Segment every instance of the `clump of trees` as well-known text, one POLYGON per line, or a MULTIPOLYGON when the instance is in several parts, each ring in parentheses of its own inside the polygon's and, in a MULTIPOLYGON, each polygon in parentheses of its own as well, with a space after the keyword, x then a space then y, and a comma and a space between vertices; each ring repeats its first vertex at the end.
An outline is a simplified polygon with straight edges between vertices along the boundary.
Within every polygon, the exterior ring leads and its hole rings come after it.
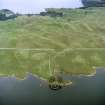
POLYGON ((0 20, 2 20, 13 19, 17 17, 18 15, 13 12, 10 10, 6 9, 2 9, 1 11, 0 9, 0 20))
POLYGON ((0 20, 5 20, 5 15, 6 14, 0 13, 0 20))
POLYGON ((51 76, 49 79, 49 88, 53 90, 58 90, 62 88, 64 86, 62 85, 63 83, 64 82, 62 77, 60 76, 51 76))
POLYGON ((63 17, 63 12, 59 11, 57 10, 59 9, 53 8, 48 8, 44 10, 46 11, 44 12, 40 12, 40 15, 43 16, 58 17, 63 17))
POLYGON ((62 83, 63 81, 63 80, 62 76, 52 76, 49 78, 49 82, 52 83, 57 81, 58 83, 62 83))

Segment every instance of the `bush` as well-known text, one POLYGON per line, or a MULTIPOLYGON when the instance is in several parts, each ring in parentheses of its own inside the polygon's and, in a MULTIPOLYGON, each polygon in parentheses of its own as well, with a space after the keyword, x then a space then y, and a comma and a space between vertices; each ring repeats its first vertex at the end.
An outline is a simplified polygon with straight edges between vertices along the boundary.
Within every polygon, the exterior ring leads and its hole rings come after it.
POLYGON ((56 81, 56 80, 55 76, 51 76, 49 79, 50 84, 51 83, 56 81))

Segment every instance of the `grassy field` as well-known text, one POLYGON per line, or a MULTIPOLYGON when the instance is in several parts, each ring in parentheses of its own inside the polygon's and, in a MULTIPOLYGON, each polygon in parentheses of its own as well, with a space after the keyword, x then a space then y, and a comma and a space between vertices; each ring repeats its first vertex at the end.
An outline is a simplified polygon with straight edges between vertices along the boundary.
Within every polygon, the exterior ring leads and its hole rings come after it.
POLYGON ((63 11, 65 16, 61 17, 55 17, 57 18, 46 16, 31 16, 33 17, 22 16, 18 17, 14 20, 0 21, 0 74, 3 75, 10 75, 8 76, 14 75, 19 78, 23 78, 25 77, 27 72, 29 72, 37 75, 44 78, 47 78, 53 74, 53 72, 62 72, 72 74, 88 74, 92 73, 96 69, 93 69, 94 65, 96 67, 105 67, 105 9, 104 7, 102 8, 98 8, 76 9, 65 9, 55 10, 58 11, 63 11))

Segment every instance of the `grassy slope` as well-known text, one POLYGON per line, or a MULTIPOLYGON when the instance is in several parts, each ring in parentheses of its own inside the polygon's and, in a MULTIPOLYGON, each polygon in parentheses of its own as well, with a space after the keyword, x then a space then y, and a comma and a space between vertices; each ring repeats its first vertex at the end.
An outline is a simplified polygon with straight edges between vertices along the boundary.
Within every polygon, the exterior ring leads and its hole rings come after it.
POLYGON ((88 74, 92 72, 93 72, 93 66, 101 67, 105 66, 105 33, 105 12, 104 8, 90 8, 92 9, 80 10, 81 9, 73 10, 58 10, 64 12, 64 17, 62 18, 40 17, 41 16, 33 17, 27 17, 23 16, 19 17, 14 20, 2 21, 0 21, 0 48, 18 48, 13 50, 0 49, 0 74, 9 75, 15 75, 18 77, 23 78, 26 74, 26 72, 30 72, 38 75, 45 78, 48 78, 53 70, 58 71, 62 71, 67 73, 78 74, 88 74), (49 70, 49 55, 51 59, 51 70, 49 70), (36 48, 41 50, 21 50, 24 49, 36 49, 36 48))

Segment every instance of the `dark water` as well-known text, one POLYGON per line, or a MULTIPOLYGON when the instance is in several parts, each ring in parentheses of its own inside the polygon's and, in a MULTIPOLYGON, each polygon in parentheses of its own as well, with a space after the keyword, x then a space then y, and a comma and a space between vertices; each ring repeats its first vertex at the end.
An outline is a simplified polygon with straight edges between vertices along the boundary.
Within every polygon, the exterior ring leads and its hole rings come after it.
POLYGON ((42 82, 41 80, 37 79, 31 75, 28 76, 26 80, 21 81, 14 78, 0 78, 0 105, 105 105, 105 70, 103 69, 99 69, 101 70, 97 70, 97 72, 96 76, 91 77, 87 77, 73 76, 72 77, 68 76, 64 77, 67 79, 71 79, 73 82, 72 86, 70 86, 58 91, 54 91, 50 90, 46 84, 47 83, 42 82), (42 86, 39 85, 42 83, 42 86))

